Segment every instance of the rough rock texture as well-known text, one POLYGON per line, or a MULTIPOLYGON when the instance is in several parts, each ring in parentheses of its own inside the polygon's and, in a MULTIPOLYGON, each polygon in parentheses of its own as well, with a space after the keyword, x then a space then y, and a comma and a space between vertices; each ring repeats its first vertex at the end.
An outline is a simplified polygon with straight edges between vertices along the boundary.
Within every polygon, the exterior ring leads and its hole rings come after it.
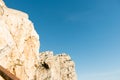
POLYGON ((47 52, 40 53, 39 68, 38 66, 36 77, 37 75, 38 79, 43 80, 76 80, 75 68, 74 63, 71 59, 70 56, 66 55, 67 54, 62 54, 54 56, 53 57, 53 52, 51 52, 47 51, 47 52))
MULTIPOLYGON (((8 8, 7 8, 2 0, 0 0, 0 65, 7 69, 21 80, 77 80, 76 78, 75 67, 74 63, 68 55, 64 54, 54 56, 52 52, 44 52, 39 54, 39 45, 40 47, 39 41, 39 37, 35 30, 34 29, 32 22, 28 19, 28 15, 20 11, 8 8)), ((0 75, 0 80, 5 80, 1 77, 0 75)))

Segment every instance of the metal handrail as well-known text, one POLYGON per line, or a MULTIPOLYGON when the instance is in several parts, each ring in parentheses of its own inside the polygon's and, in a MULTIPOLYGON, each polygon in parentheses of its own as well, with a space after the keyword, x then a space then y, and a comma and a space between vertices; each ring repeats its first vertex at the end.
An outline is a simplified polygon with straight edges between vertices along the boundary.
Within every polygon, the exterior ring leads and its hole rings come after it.
POLYGON ((8 69, 3 68, 0 64, 0 76, 1 76, 6 80, 21 80, 18 78, 7 70, 8 69))

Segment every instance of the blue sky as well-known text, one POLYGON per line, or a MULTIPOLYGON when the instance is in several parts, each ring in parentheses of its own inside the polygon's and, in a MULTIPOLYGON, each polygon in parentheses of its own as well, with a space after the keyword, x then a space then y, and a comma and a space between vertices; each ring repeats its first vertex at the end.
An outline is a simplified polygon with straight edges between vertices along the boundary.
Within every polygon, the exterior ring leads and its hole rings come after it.
POLYGON ((79 80, 120 80, 120 1, 118 0, 28 0, 5 0, 6 4, 11 8, 17 9, 25 12, 29 14, 30 18, 34 24, 37 32, 40 36, 40 40, 41 44, 40 52, 48 50, 53 51, 57 54, 59 53, 63 53, 64 52, 70 55, 75 62, 78 79, 79 80))

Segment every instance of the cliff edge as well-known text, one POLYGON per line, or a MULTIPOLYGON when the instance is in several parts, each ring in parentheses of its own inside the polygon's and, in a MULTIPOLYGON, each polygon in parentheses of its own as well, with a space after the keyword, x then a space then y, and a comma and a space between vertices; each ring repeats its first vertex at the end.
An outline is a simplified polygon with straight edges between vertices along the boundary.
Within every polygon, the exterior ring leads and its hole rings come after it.
MULTIPOLYGON (((53 56, 53 52, 48 51, 39 53, 40 42, 39 41, 39 37, 34 28, 33 23, 27 18, 29 18, 27 14, 17 10, 11 9, 6 6, 2 0, 0 0, 0 65, 9 71, 21 80, 77 80, 76 75, 75 69, 75 65, 73 61, 71 60, 70 56, 66 54, 54 55, 53 56)), ((0 76, 0 80, 6 80, 1 76, 0 76)))

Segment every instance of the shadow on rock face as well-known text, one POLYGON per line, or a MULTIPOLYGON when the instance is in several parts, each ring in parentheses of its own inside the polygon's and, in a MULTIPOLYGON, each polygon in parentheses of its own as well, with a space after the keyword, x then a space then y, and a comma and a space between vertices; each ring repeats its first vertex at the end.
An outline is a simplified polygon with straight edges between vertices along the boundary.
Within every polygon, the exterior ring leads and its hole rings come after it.
POLYGON ((41 65, 46 69, 49 69, 48 63, 47 65, 45 62, 41 65))

